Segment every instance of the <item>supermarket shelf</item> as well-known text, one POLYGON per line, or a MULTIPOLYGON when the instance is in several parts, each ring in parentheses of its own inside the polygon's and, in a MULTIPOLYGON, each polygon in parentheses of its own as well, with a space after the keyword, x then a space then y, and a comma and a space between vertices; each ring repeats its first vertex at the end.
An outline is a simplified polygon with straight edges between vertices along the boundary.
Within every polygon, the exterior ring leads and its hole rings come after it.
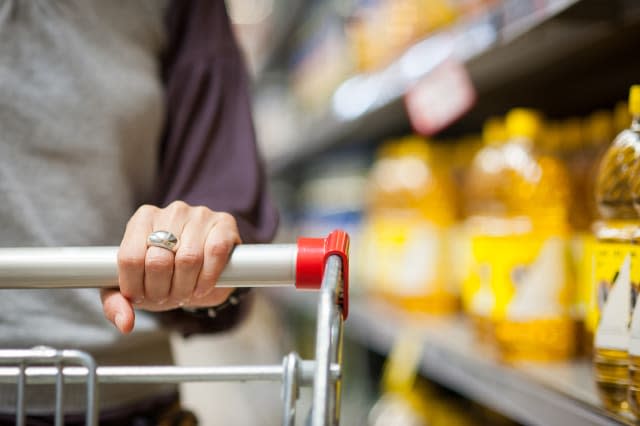
MULTIPOLYGON (((497 106, 495 92, 512 92, 507 83, 548 73, 553 65, 577 52, 589 51, 594 44, 621 31, 619 15, 629 15, 626 10, 632 2, 605 2, 598 0, 547 0, 541 8, 540 3, 520 0, 506 0, 503 5, 486 13, 472 18, 431 36, 413 46, 394 62, 379 72, 354 76, 342 84, 333 95, 331 106, 322 117, 302 126, 294 133, 305 137, 279 144, 287 149, 267 155, 267 163, 271 174, 277 175, 332 147, 345 142, 360 142, 378 138, 408 128, 408 119, 404 108, 403 97, 411 86, 451 59, 464 64, 483 105, 484 114, 504 107, 504 103, 497 106), (532 4, 538 5, 532 14, 532 4)), ((528 89, 540 98, 547 86, 528 89)), ((519 93, 517 98, 522 102, 528 102, 527 94, 519 93)), ((594 85, 589 83, 592 93, 594 85)))
MULTIPOLYGON (((399 330, 411 329, 423 336, 424 343, 421 370, 425 376, 524 425, 543 426, 637 425, 632 419, 607 412, 600 406, 592 380, 592 375, 589 363, 583 360, 568 363, 503 365, 496 361, 495 355, 487 348, 483 348, 476 342, 465 319, 460 317, 440 319, 407 315, 381 302, 360 300, 351 303, 349 318, 345 329, 347 337, 381 354, 388 354, 399 330)), ((311 316, 315 314, 315 298, 313 294, 282 292, 270 292, 277 302, 311 316)))

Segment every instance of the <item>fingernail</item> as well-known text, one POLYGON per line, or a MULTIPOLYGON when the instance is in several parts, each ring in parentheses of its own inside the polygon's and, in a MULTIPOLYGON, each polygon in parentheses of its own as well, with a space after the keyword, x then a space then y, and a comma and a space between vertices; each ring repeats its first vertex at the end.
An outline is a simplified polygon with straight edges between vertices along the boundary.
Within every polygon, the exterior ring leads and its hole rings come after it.
POLYGON ((120 331, 124 330, 125 324, 125 316, 121 313, 117 313, 114 320, 116 326, 120 331))
POLYGON ((206 296, 212 291, 213 287, 212 288, 206 289, 200 289, 195 291, 193 295, 196 298, 201 298, 206 296))
POLYGON ((159 305, 165 304, 168 300, 168 298, 164 298, 164 299, 159 300, 158 299, 157 304, 161 304, 159 305))
POLYGON ((143 303, 144 299, 142 298, 137 298, 139 299, 134 299, 133 302, 135 304, 139 304, 143 303))

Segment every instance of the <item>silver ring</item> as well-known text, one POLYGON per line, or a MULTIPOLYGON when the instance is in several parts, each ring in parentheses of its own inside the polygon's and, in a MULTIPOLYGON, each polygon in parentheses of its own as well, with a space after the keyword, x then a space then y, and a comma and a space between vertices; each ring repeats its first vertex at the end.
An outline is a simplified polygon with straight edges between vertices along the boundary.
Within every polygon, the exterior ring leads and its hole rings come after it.
POLYGON ((170 232, 166 231, 159 230, 157 231, 151 232, 147 238, 147 246, 153 246, 163 248, 172 252, 174 252, 178 241, 177 237, 170 232))

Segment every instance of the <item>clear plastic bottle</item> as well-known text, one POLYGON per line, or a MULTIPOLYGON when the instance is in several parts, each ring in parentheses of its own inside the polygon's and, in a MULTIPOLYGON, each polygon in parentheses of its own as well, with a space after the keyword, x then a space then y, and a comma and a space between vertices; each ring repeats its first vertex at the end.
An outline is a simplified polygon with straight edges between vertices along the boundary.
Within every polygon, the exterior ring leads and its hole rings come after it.
POLYGON ((588 187, 587 182, 590 176, 590 160, 587 148, 587 132, 583 125, 583 119, 576 117, 572 117, 545 127, 543 144, 552 148, 547 150, 548 154, 560 160, 567 169, 571 191, 570 209, 568 211, 568 220, 570 228, 569 242, 569 249, 571 262, 570 277, 575 283, 575 291, 570 311, 576 325, 576 344, 578 353, 583 353, 585 347, 583 334, 586 311, 585 295, 589 293, 591 286, 591 277, 584 265, 588 264, 589 248, 587 242, 591 235, 590 227, 593 221, 592 210, 589 210, 589 199, 593 196, 593 186, 588 187))
MULTIPOLYGON (((629 380, 628 403, 635 416, 640 416, 640 304, 636 303, 638 293, 640 289, 640 237, 640 219, 633 235, 633 244, 631 250, 631 302, 632 316, 630 329, 629 354, 629 380)), ((630 128, 622 133, 617 137, 627 139, 628 143, 636 147, 640 147, 640 85, 635 85, 630 89, 629 106, 629 111, 632 117, 630 128)), ((640 169, 640 161, 636 161, 632 172, 631 183, 631 191, 636 212, 640 215, 640 169)), ((638 148, 638 157, 640 160, 640 148, 638 148)))
POLYGON ((453 186, 447 174, 440 168, 430 166, 435 159, 427 143, 418 137, 410 137, 383 146, 373 167, 370 178, 366 240, 369 263, 368 279, 373 281, 377 294, 407 310, 438 314, 450 313, 457 310, 459 302, 448 267, 448 230, 455 221, 455 207, 453 186))
POLYGON ((590 220, 589 232, 583 235, 581 257, 577 265, 577 290, 580 309, 584 311, 583 347, 586 354, 593 355, 593 340, 598 321, 598 308, 595 296, 596 291, 593 278, 594 270, 593 260, 595 239, 593 232, 592 225, 599 216, 596 200, 596 177, 598 173, 600 163, 606 151, 616 134, 614 127, 613 113, 606 110, 599 110, 594 112, 583 121, 583 132, 585 139, 584 153, 586 160, 582 177, 583 183, 583 189, 586 197, 586 215, 590 220))
MULTIPOLYGON (((602 159, 596 185, 596 197, 600 214, 603 219, 594 225, 596 240, 594 247, 594 274, 599 314, 599 322, 595 332, 594 347, 594 373, 598 391, 604 406, 612 411, 624 411, 628 409, 627 395, 629 384, 628 358, 629 342, 629 322, 632 310, 632 283, 633 270, 637 268, 632 241, 632 237, 638 226, 638 215, 634 208, 631 187, 632 169, 640 157, 640 139, 638 135, 637 120, 634 120, 633 128, 622 131, 613 142, 602 159)), ((633 86, 630 93, 632 115, 637 115, 640 111, 640 86, 633 86)))
POLYGON ((536 112, 524 109, 514 109, 506 116, 506 126, 509 137, 508 142, 498 147, 481 151, 474 162, 467 191, 470 210, 469 223, 473 230, 472 247, 477 281, 491 290, 491 297, 485 297, 492 303, 491 320, 500 353, 505 360, 548 360, 565 359, 573 354, 575 344, 574 333, 575 327, 569 311, 572 298, 572 285, 567 248, 568 224, 569 183, 565 168, 557 159, 535 153, 534 149, 541 130, 542 120, 536 112))

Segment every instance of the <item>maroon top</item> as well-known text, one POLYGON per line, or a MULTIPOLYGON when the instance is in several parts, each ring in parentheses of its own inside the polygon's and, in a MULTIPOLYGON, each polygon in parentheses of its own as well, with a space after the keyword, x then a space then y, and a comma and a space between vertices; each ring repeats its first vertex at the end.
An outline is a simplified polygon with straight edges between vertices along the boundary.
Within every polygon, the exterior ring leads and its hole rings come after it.
POLYGON ((155 203, 162 206, 179 199, 191 204, 207 206, 213 210, 229 212, 236 217, 243 242, 270 242, 276 230, 278 221, 276 210, 266 191, 266 179, 264 169, 256 149, 255 134, 251 116, 248 77, 240 50, 234 37, 223 0, 176 0, 170 4, 167 22, 169 39, 163 63, 163 76, 166 87, 168 112, 161 150, 160 170, 155 203))
MULTIPOLYGON (((205 205, 213 210, 231 213, 236 218, 242 240, 246 243, 269 242, 275 233, 278 223, 277 212, 266 190, 266 175, 257 151, 249 97, 249 79, 239 47, 235 39, 223 0, 172 0, 167 15, 168 43, 163 62, 163 78, 166 86, 167 102, 167 118, 163 136, 158 180, 154 203, 163 206, 175 200, 182 200, 193 205, 205 205)), ((177 327, 186 335, 201 332, 213 332, 229 329, 243 317, 248 305, 247 301, 236 305, 228 305, 212 319, 204 315, 194 315, 177 310, 164 313, 160 317, 167 326, 177 327)))

